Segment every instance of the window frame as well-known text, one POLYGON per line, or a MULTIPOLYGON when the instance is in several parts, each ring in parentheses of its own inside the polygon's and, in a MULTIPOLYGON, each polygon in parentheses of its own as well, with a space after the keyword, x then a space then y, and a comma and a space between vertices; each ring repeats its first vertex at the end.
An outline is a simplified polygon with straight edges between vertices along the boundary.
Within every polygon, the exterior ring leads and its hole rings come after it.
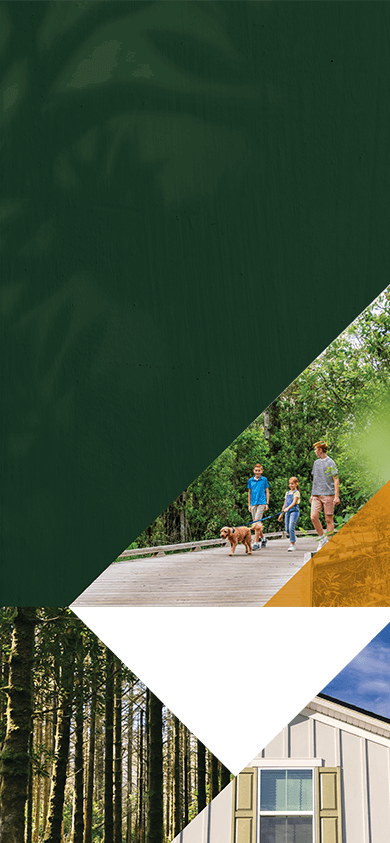
MULTIPOLYGON (((261 825, 261 818, 267 816, 281 817, 292 816, 298 817, 309 816, 312 818, 312 839, 311 843, 317 843, 316 802, 317 798, 316 787, 316 776, 315 771, 318 764, 312 758, 307 765, 303 763, 299 760, 296 764, 290 762, 294 759, 288 759, 288 763, 276 763, 267 764, 266 758, 263 763, 257 763, 257 808, 256 839, 257 843, 260 843, 261 825), (290 811, 286 810, 280 811, 261 811, 261 775, 263 771, 272 770, 277 770, 284 771, 311 771, 312 777, 312 811, 290 811)), ((287 759, 280 759, 280 761, 287 761, 287 759)))

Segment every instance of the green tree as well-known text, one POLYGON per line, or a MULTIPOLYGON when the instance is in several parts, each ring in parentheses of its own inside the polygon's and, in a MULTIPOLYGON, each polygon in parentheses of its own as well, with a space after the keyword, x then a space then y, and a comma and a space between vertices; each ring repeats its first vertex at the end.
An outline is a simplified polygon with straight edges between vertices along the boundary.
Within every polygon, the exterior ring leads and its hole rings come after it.
POLYGON ((139 717, 139 747, 138 770, 138 809, 137 820, 136 837, 138 841, 143 841, 144 837, 143 833, 144 825, 144 711, 141 707, 139 717))
POLYGON ((198 802, 198 813, 206 807, 206 747, 198 738, 197 743, 197 780, 198 802))
POLYGON ((184 807, 184 827, 188 825, 189 819, 189 749, 188 730, 183 723, 183 785, 184 807))
POLYGON ((221 779, 220 790, 222 790, 230 783, 231 779, 231 773, 229 769, 221 762, 221 779))
POLYGON ((44 837, 44 843, 58 843, 60 838, 63 815, 67 765, 68 761, 74 685, 74 675, 77 635, 73 618, 69 618, 65 611, 61 615, 62 622, 60 631, 62 642, 60 677, 60 685, 58 690, 59 702, 57 717, 55 752, 52 772, 49 814, 44 837))
POLYGON ((114 686, 114 696, 115 700, 114 707, 114 742, 115 752, 114 775, 114 843, 122 843, 122 666, 120 660, 115 657, 114 664, 115 673, 114 686))
POLYGON ((192 538, 213 538, 222 526, 235 520, 237 516, 234 485, 234 453, 228 448, 187 489, 187 511, 188 528, 192 538))
POLYGON ((132 833, 132 807, 133 779, 133 704, 134 682, 131 677, 129 684, 127 695, 128 699, 127 728, 127 797, 126 820, 126 843, 131 843, 132 833))
POLYGON ((113 739, 114 717, 114 655, 107 647, 106 652, 106 675, 105 698, 105 750, 104 773, 104 843, 113 843, 114 829, 113 806, 113 739))
POLYGON ((209 792, 210 800, 213 800, 217 795, 219 791, 218 778, 218 759, 210 750, 209 755, 209 784, 210 782, 209 792))
POLYGON ((96 734, 96 719, 97 697, 97 683, 95 666, 93 663, 92 672, 92 681, 89 716, 89 731, 88 754, 87 786, 86 791, 85 823, 84 838, 84 843, 92 843, 92 827, 93 805, 93 792, 94 776, 95 756, 96 734))
POLYGON ((163 843, 164 824, 163 819, 163 765, 162 722, 162 703, 153 693, 149 691, 148 710, 148 766, 147 833, 146 839, 147 843, 163 843))
POLYGON ((29 772, 29 751, 32 713, 32 672, 34 648, 34 632, 37 621, 36 608, 18 608, 14 617, 11 652, 10 656, 8 685, 2 687, 7 696, 7 722, 5 738, 0 760, 1 783, 0 788, 0 843, 20 843, 24 840, 25 830, 25 809, 29 772))
POLYGON ((178 835, 182 827, 182 811, 181 788, 181 776, 180 753, 180 723, 177 717, 174 714, 173 721, 174 743, 173 765, 174 769, 173 785, 174 789, 174 828, 173 830, 174 836, 178 835))
POLYGON ((83 843, 84 833, 84 807, 83 803, 84 791, 84 757, 83 750, 84 728, 84 705, 83 668, 84 655, 82 647, 80 645, 77 650, 76 659, 75 704, 75 749, 74 758, 75 780, 75 790, 72 843, 83 843))

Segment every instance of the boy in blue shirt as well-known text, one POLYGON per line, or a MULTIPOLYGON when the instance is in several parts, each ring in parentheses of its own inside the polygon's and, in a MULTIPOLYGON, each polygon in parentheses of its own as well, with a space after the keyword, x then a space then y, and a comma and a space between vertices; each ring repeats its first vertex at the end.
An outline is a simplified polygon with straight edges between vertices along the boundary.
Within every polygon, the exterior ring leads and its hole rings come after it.
POLYGON ((256 550, 260 548, 259 540, 261 537, 261 547, 265 547, 267 542, 264 537, 260 519, 263 517, 263 513, 269 509, 269 486, 267 478, 263 476, 263 466, 257 463, 254 467, 254 475, 249 480, 247 485, 248 493, 248 509, 251 514, 252 520, 256 522, 255 527, 255 542, 252 549, 256 550))

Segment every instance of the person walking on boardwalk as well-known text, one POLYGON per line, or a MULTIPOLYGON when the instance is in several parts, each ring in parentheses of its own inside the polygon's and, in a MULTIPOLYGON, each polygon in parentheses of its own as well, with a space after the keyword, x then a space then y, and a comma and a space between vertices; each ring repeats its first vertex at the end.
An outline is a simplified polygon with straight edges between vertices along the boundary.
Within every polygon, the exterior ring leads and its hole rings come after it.
POLYGON ((290 540, 289 552, 296 550, 296 540, 295 529, 299 516, 300 493, 298 479, 295 475, 289 479, 289 489, 286 493, 281 513, 278 518, 278 521, 281 522, 284 514, 285 522, 285 529, 289 536, 290 540))
POLYGON ((254 526, 255 532, 255 542, 253 546, 254 551, 260 548, 259 540, 261 539, 261 547, 265 547, 267 542, 264 536, 260 519, 262 519, 264 512, 268 510, 269 506, 269 486, 267 478, 263 474, 263 466, 259 463, 254 466, 254 475, 248 481, 247 487, 248 491, 248 509, 251 514, 252 521, 256 522, 254 526))
POLYGON ((317 458, 314 462, 312 470, 313 479, 312 490, 310 501, 311 505, 311 519, 314 527, 320 539, 317 550, 320 550, 328 540, 327 536, 333 534, 334 530, 334 523, 333 518, 334 506, 340 504, 339 491, 339 482, 337 466, 333 460, 327 455, 328 447, 327 443, 323 441, 315 442, 313 446, 317 458), (326 532, 325 534, 319 517, 323 507, 326 524, 326 532))

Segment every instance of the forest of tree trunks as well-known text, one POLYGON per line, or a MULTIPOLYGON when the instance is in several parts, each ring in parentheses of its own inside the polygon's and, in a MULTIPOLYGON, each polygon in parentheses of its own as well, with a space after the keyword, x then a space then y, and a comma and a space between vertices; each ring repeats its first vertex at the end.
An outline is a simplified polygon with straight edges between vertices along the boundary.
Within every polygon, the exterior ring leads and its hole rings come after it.
POLYGON ((231 779, 231 774, 145 686, 67 609, 23 609, 2 607, 0 619, 1 682, 0 701, 0 843, 145 843, 169 843, 231 779))

